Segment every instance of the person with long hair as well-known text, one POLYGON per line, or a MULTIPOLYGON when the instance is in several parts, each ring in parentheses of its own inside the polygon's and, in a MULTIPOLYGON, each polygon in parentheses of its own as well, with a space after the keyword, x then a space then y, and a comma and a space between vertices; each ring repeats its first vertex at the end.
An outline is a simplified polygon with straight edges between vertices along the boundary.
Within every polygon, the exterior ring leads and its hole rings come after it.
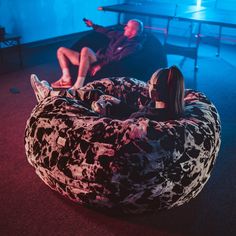
POLYGON ((152 76, 148 82, 148 86, 149 96, 151 98, 151 102, 148 104, 141 110, 131 115, 130 118, 134 118, 145 117, 154 120, 161 121, 173 119, 178 119, 182 117, 184 113, 184 78, 182 72, 176 66, 172 66, 167 68, 158 69, 152 76))

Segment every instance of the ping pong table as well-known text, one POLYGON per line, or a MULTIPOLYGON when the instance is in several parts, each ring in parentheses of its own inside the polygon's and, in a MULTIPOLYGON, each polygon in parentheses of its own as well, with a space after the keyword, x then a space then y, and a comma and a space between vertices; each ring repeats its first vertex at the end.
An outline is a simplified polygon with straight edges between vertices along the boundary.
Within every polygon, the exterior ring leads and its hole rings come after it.
POLYGON ((194 12, 190 13, 186 13, 177 16, 179 20, 186 21, 194 22, 198 23, 199 27, 198 28, 198 34, 200 38, 202 24, 206 24, 219 26, 218 39, 217 56, 221 55, 220 54, 220 44, 222 37, 222 29, 223 27, 232 28, 236 28, 236 12, 234 11, 225 10, 210 8, 208 8, 201 11, 194 12))
POLYGON ((121 14, 130 14, 144 16, 148 17, 148 24, 151 25, 150 19, 155 18, 166 19, 167 21, 164 43, 167 53, 181 55, 189 57, 195 60, 194 66, 196 71, 198 68, 197 63, 198 55, 198 51, 200 40, 202 24, 207 24, 219 26, 219 31, 217 55, 218 57, 220 53, 220 45, 222 34, 222 28, 225 27, 236 28, 236 13, 232 11, 221 10, 212 8, 198 7, 195 5, 186 6, 188 5, 179 5, 171 3, 126 3, 124 4, 119 4, 107 6, 100 7, 99 10, 113 12, 118 13, 118 24, 122 23, 121 22, 121 14), (179 46, 167 43, 167 40, 169 32, 170 22, 173 20, 186 21, 192 23, 196 23, 198 24, 196 37, 197 35, 196 45, 193 47, 190 46, 186 47, 179 46))
POLYGON ((152 18, 159 18, 166 19, 167 21, 167 28, 166 26, 167 31, 167 35, 168 35, 169 25, 170 21, 177 17, 177 15, 181 15, 189 13, 192 13, 204 9, 203 7, 199 8, 194 5, 189 6, 183 5, 179 5, 171 3, 144 3, 146 4, 138 3, 126 3, 124 4, 120 4, 100 7, 99 10, 114 12, 118 13, 118 19, 117 23, 121 25, 121 14, 131 14, 144 16, 148 17, 149 21, 152 18))

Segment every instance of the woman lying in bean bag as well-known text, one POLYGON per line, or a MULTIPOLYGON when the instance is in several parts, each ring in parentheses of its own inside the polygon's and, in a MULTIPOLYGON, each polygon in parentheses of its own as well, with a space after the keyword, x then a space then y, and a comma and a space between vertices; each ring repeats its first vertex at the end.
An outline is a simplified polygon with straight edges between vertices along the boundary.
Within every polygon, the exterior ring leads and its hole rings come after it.
POLYGON ((59 94, 48 87, 46 82, 40 82, 33 75, 32 84, 39 103, 33 110, 27 124, 25 134, 25 143, 26 155, 29 162, 35 169, 38 176, 51 188, 66 196, 72 200, 83 205, 120 211, 127 213, 137 213, 155 211, 181 205, 187 202, 198 194, 208 180, 220 147, 220 121, 218 113, 213 104, 201 93, 190 90, 184 90, 182 74, 176 67, 157 71, 150 80, 148 85, 141 81, 130 78, 107 78, 87 84, 72 96, 65 91, 59 94))

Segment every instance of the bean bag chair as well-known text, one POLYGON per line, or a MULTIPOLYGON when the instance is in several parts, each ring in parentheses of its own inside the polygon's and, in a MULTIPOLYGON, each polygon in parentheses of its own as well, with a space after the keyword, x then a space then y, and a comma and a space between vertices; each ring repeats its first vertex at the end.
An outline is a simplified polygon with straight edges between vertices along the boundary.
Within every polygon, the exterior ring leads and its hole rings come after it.
MULTIPOLYGON (((78 99, 62 96, 48 97, 34 108, 27 122, 25 133, 25 148, 28 161, 34 168, 37 174, 49 187, 72 200, 86 206, 109 210, 113 212, 132 213, 153 212, 163 209, 167 209, 187 203, 191 199, 197 196, 209 178, 218 153, 221 141, 220 136, 221 129, 219 116, 215 107, 204 94, 191 90, 186 90, 185 97, 185 116, 178 120, 170 120, 162 122, 153 121, 146 118, 118 120, 100 116, 91 110, 89 106, 78 99)), ((86 85, 83 90, 99 89, 106 94, 115 96, 138 108, 143 104, 139 101, 148 100, 146 83, 130 78, 106 78, 99 81, 95 81, 86 85)))
MULTIPOLYGON (((143 48, 139 51, 135 53, 124 58, 117 62, 113 62, 106 65, 94 76, 89 76, 86 78, 86 82, 90 82, 94 80, 106 77, 114 77, 123 76, 135 78, 147 81, 155 71, 159 68, 163 68, 167 66, 167 57, 163 46, 157 38, 151 33, 145 31, 144 36, 143 48)), ((109 43, 109 39, 103 34, 93 31, 80 38, 71 48, 76 51, 81 51, 82 48, 86 46, 94 50, 95 52, 99 49, 105 47, 109 43)), ((77 73, 77 67, 71 66, 72 73, 72 77, 76 79, 77 73)))

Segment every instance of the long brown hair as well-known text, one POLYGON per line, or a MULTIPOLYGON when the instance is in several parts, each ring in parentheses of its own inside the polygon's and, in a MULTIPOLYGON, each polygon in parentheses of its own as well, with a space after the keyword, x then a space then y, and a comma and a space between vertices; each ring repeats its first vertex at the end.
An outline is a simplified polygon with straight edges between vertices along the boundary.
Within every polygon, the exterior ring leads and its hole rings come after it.
POLYGON ((154 81, 153 85, 154 87, 152 95, 152 100, 155 101, 162 101, 166 103, 166 107, 168 110, 171 119, 177 119, 183 116, 184 112, 184 78, 182 73, 179 69, 179 68, 175 66, 171 66, 170 68, 165 68, 157 70, 152 76, 150 80, 154 81))

